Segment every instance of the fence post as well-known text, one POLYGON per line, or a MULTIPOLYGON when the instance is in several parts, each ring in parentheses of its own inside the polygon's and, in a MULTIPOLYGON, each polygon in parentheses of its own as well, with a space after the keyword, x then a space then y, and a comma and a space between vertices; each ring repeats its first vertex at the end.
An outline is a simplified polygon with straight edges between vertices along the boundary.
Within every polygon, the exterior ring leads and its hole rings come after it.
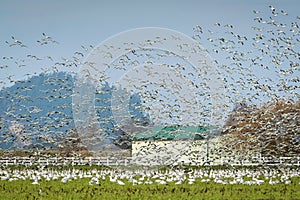
POLYGON ((223 157, 221 155, 221 164, 222 166, 224 162, 223 161, 223 157))

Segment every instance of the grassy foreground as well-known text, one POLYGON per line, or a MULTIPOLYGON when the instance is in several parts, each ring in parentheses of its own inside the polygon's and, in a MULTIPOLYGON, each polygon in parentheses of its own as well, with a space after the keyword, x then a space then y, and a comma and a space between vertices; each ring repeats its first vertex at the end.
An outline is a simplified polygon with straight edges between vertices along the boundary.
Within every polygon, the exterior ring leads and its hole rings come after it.
POLYGON ((228 185, 217 184, 212 182, 208 183, 204 183, 197 181, 191 185, 187 183, 180 185, 176 185, 172 183, 167 185, 161 185, 157 184, 149 185, 132 185, 132 183, 128 183, 123 186, 116 183, 113 183, 108 180, 102 180, 99 185, 89 185, 89 179, 81 179, 73 180, 65 184, 58 180, 46 182, 45 180, 39 182, 39 185, 32 185, 30 180, 4 181, 0 181, 0 197, 2 200, 7 199, 60 199, 64 200, 69 199, 148 199, 300 199, 300 189, 299 178, 292 179, 292 183, 288 185, 282 183, 274 185, 265 184, 261 185, 228 185))

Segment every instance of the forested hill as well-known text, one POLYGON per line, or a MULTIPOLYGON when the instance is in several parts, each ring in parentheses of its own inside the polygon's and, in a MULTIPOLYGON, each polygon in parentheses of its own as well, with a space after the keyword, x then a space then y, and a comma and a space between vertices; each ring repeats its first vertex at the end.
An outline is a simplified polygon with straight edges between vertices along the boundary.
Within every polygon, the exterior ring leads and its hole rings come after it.
MULTIPOLYGON (((41 149, 54 148, 69 134, 74 131, 74 123, 72 113, 72 97, 74 81, 74 77, 65 72, 58 72, 60 73, 44 74, 34 76, 26 80, 17 82, 11 87, 2 88, 0 92, 0 148, 6 149, 27 148, 41 149)), ((124 137, 122 131, 115 127, 110 106, 111 95, 113 87, 107 84, 100 88, 101 92, 96 92, 95 98, 95 106, 98 108, 97 113, 103 129, 111 136, 109 142, 114 143, 120 136, 124 137), (100 109, 104 107, 108 109, 100 109)), ((136 118, 148 124, 150 118, 139 110, 140 105, 140 100, 138 95, 133 95, 130 100, 130 104, 129 108, 132 115, 136 118)))

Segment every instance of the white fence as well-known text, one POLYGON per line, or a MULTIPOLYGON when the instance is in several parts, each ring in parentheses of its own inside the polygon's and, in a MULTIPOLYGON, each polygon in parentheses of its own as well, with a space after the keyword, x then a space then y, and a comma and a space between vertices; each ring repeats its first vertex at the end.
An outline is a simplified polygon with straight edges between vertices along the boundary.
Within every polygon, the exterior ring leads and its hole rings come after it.
POLYGON ((121 159, 109 157, 87 157, 83 158, 69 157, 63 157, 43 158, 33 157, 35 158, 29 157, 1 157, 0 160, 0 166, 7 165, 5 166, 12 165, 22 165, 26 166, 39 165, 47 165, 62 166, 71 165, 69 166, 82 165, 96 165, 101 166, 99 165, 112 166, 122 165, 126 166, 130 164, 131 162, 131 157, 128 157, 121 159))
MULTIPOLYGON (((143 165, 130 157, 117 158, 111 157, 87 157, 83 158, 73 157, 53 157, 49 158, 39 157, 0 157, 0 166, 6 166, 21 165, 25 166, 40 165, 68 166, 83 165, 95 165, 99 166, 103 165, 106 166, 123 166, 136 165, 137 162, 139 165, 143 165)), ((272 157, 256 157, 244 159, 237 159, 233 157, 228 157, 216 160, 202 159, 197 161, 193 161, 194 165, 208 165, 213 166, 217 165, 248 166, 252 166, 265 165, 270 166, 275 165, 296 166, 300 166, 300 157, 280 157, 276 158, 272 157)), ((150 163, 145 163, 144 165, 148 165, 150 163)))

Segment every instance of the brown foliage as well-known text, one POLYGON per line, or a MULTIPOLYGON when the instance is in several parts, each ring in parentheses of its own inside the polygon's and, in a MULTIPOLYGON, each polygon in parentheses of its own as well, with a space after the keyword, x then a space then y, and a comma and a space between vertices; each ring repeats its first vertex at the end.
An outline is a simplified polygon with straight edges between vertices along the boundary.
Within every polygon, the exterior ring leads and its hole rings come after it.
POLYGON ((236 140, 231 144, 233 149, 241 149, 242 146, 246 150, 250 148, 258 150, 264 155, 271 156, 283 156, 299 155, 300 151, 300 101, 294 102, 290 100, 279 100, 281 101, 267 103, 260 108, 253 106, 248 106, 244 104, 237 106, 229 117, 224 128, 223 134, 232 134, 236 140))

